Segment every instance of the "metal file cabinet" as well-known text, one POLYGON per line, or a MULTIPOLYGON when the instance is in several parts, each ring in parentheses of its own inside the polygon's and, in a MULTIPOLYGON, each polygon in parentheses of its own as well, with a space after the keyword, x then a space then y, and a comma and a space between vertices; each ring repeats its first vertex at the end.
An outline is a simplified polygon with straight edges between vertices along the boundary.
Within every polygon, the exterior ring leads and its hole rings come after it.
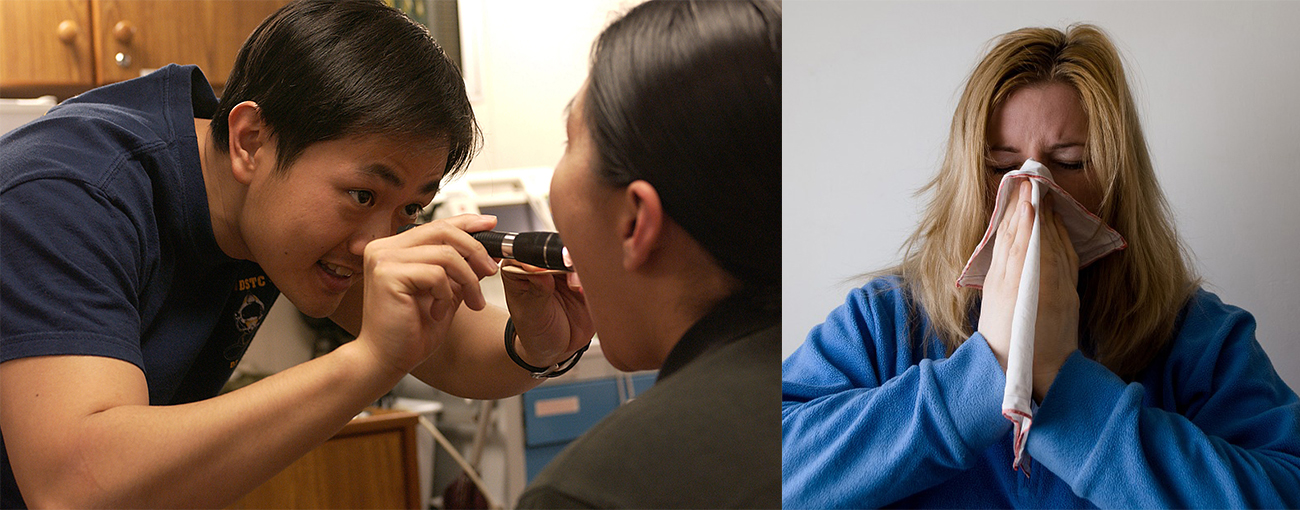
POLYGON ((567 383, 541 386, 522 395, 525 444, 525 457, 527 480, 531 481, 565 446, 589 429, 620 405, 630 400, 653 385, 657 373, 644 373, 630 376, 619 376, 567 383))

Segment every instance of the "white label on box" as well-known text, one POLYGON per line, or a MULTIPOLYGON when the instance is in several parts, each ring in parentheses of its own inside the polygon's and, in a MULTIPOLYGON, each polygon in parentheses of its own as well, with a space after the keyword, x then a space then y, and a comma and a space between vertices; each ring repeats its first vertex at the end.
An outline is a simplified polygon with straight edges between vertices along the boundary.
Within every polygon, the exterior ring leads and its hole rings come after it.
POLYGON ((567 397, 539 400, 535 402, 535 413, 538 418, 553 416, 578 413, 580 409, 579 396, 569 396, 567 397))

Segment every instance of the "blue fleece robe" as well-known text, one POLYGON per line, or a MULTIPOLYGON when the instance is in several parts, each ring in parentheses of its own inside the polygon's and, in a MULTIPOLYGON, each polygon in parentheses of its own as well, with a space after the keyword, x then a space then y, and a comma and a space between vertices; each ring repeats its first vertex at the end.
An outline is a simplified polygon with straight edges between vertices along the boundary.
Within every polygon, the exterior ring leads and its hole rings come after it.
POLYGON ((977 332, 947 357, 938 338, 921 336, 927 329, 923 319, 912 313, 896 279, 878 279, 851 293, 783 364, 783 503, 784 509, 898 507, 1300 508, 1300 399, 1277 375, 1256 339, 1254 317, 1200 289, 1187 304, 1170 345, 1130 384, 1077 351, 1068 358, 1038 409, 1027 442, 1029 476, 1012 468, 1012 426, 1000 410, 1005 377, 985 339, 977 332))

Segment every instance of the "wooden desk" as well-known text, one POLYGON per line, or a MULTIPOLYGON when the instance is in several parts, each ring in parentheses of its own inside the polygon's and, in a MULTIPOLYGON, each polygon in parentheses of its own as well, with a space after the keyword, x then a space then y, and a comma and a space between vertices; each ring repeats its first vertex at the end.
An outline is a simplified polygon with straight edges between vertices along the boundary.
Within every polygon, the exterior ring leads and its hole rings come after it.
POLYGON ((230 508, 251 509, 292 508, 426 508, 420 503, 416 437, 417 413, 371 410, 372 416, 354 419, 332 438, 238 501, 230 508))

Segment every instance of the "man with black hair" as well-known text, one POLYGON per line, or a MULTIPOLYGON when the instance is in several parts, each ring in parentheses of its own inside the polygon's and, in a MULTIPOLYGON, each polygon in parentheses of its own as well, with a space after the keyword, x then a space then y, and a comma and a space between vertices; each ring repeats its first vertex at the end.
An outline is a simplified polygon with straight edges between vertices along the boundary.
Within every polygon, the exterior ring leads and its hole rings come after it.
POLYGON ((263 22, 243 46, 220 101, 194 66, 168 66, 147 76, 86 92, 0 139, 0 425, 3 465, 0 506, 131 507, 227 506, 321 443, 409 372, 444 391, 471 398, 495 398, 521 393, 537 382, 505 352, 510 347, 529 365, 549 367, 568 359, 592 338, 583 296, 553 277, 504 276, 516 334, 503 342, 509 312, 487 306, 477 280, 496 271, 496 264, 468 233, 493 228, 492 216, 463 215, 393 235, 431 201, 441 182, 465 168, 476 147, 477 130, 460 75, 423 28, 375 0, 307 0, 290 4, 263 22), (308 315, 331 318, 358 336, 355 342, 242 389, 217 396, 280 292, 308 315))

